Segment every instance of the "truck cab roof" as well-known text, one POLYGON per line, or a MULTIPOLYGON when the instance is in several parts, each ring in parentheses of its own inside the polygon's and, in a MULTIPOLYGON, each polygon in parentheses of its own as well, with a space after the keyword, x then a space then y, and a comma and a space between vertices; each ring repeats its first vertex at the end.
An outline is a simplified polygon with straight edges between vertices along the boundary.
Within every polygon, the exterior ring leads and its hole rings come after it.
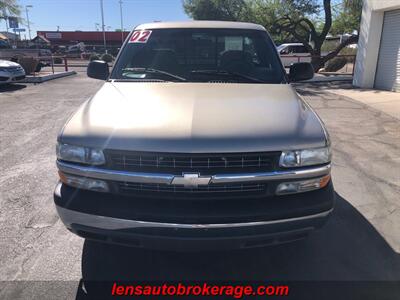
POLYGON ((244 29, 248 29, 266 31, 264 27, 258 24, 242 22, 217 21, 216 21, 184 21, 180 22, 159 22, 147 23, 139 25, 134 30, 155 29, 162 29, 183 28, 221 28, 244 29))

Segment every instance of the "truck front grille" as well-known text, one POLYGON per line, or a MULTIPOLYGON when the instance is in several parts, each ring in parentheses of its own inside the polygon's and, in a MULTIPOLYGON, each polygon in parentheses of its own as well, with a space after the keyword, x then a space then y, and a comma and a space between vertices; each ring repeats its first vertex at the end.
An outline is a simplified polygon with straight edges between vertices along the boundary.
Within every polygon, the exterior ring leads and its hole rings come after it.
POLYGON ((121 182, 117 183, 119 193, 131 195, 150 196, 160 198, 171 196, 176 197, 184 197, 188 196, 193 197, 200 197, 204 196, 209 197, 239 196, 243 197, 244 195, 249 196, 266 195, 266 183, 249 183, 241 184, 237 183, 231 184, 213 184, 191 188, 178 185, 156 184, 121 182))
POLYGON ((105 150, 108 164, 108 168, 118 170, 144 172, 154 172, 176 174, 180 175, 184 172, 197 172, 203 175, 209 174, 228 173, 263 172, 275 170, 279 160, 280 152, 250 153, 207 154, 192 154, 170 153, 164 153, 136 152, 112 150, 105 150))
POLYGON ((16 67, 7 67, 6 70, 10 72, 14 72, 13 73, 22 71, 23 69, 23 68, 18 66, 16 67))

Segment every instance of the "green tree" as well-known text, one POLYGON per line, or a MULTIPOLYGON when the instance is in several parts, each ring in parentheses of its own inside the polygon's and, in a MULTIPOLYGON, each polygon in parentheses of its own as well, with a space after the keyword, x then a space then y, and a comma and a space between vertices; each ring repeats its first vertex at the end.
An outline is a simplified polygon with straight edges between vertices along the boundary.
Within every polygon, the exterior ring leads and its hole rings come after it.
POLYGON ((9 16, 15 16, 19 17, 21 13, 20 7, 17 2, 16 0, 0 0, 0 19, 5 19, 9 16))
POLYGON ((237 21, 246 19, 246 14, 248 10, 247 0, 184 0, 183 4, 185 12, 191 17, 196 20, 214 20, 233 21, 237 21))
POLYGON ((268 29, 274 40, 279 43, 285 41, 297 41, 303 43, 312 56, 312 63, 316 72, 323 67, 326 62, 334 57, 345 47, 350 44, 357 42, 359 35, 353 35, 346 40, 344 40, 333 50, 321 58, 321 48, 328 34, 335 25, 336 30, 351 33, 353 28, 358 28, 360 20, 360 15, 362 4, 362 0, 343 0, 336 5, 334 11, 331 6, 331 0, 218 0, 184 0, 183 4, 186 13, 194 19, 203 20, 215 20, 248 21, 261 24, 268 29))
POLYGON ((335 16, 330 33, 334 35, 338 34, 351 33, 354 31, 359 31, 360 22, 361 20, 362 4, 362 0, 345 0, 339 4, 338 8, 334 9, 335 16))
POLYGON ((191 17, 196 20, 213 20, 254 22, 261 24, 268 29, 275 42, 280 43, 284 41, 289 41, 294 40, 293 36, 289 33, 285 34, 275 34, 271 29, 272 25, 281 17, 286 13, 293 15, 309 15, 317 12, 318 6, 315 0, 298 0, 294 1, 288 0, 183 0, 184 11, 191 17))
POLYGON ((294 35, 291 32, 279 30, 277 26, 284 16, 291 16, 292 19, 299 19, 305 17, 312 19, 313 16, 318 12, 319 8, 318 2, 315 0, 297 0, 293 1, 287 0, 254 0, 247 2, 249 6, 251 3, 251 16, 253 17, 252 22, 261 24, 267 28, 275 43, 280 44, 284 42, 294 42, 298 41, 294 35))
MULTIPOLYGON (((321 57, 321 49, 326 37, 330 31, 333 23, 333 17, 331 4, 331 0, 323 0, 322 6, 324 17, 323 21, 316 21, 306 16, 295 16, 288 14, 286 14, 278 20, 275 26, 277 32, 286 32, 291 34, 300 42, 302 42, 312 56, 311 62, 316 72, 317 71, 324 66, 327 61, 335 57, 342 49, 348 45, 358 41, 358 34, 354 34, 347 39, 342 41, 336 48, 325 55, 321 57)), ((354 0, 351 5, 354 5, 354 2, 363 0, 354 0)), ((347 4, 343 4, 345 8, 347 4)))

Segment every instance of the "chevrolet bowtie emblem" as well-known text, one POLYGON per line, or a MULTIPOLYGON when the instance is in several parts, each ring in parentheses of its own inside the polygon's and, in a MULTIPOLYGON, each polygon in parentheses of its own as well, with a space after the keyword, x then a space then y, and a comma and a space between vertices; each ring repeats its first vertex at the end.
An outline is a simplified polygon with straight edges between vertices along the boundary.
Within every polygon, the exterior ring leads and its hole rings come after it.
POLYGON ((175 176, 170 184, 175 185, 184 185, 185 188, 196 188, 200 185, 208 185, 211 179, 211 176, 201 176, 197 173, 183 173, 182 176, 175 176))

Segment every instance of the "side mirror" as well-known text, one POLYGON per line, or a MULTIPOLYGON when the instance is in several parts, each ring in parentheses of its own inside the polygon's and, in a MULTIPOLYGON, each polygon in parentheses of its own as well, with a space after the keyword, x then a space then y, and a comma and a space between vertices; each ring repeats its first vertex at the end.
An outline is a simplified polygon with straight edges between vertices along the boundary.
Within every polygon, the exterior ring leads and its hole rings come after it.
POLYGON ((301 62, 299 63, 294 63, 290 66, 289 75, 289 79, 294 82, 297 81, 312 79, 314 75, 314 71, 313 66, 309 63, 305 62, 301 62))
POLYGON ((99 60, 94 60, 89 63, 87 70, 87 76, 91 78, 103 80, 106 80, 109 76, 109 67, 107 63, 103 61, 99 60))

